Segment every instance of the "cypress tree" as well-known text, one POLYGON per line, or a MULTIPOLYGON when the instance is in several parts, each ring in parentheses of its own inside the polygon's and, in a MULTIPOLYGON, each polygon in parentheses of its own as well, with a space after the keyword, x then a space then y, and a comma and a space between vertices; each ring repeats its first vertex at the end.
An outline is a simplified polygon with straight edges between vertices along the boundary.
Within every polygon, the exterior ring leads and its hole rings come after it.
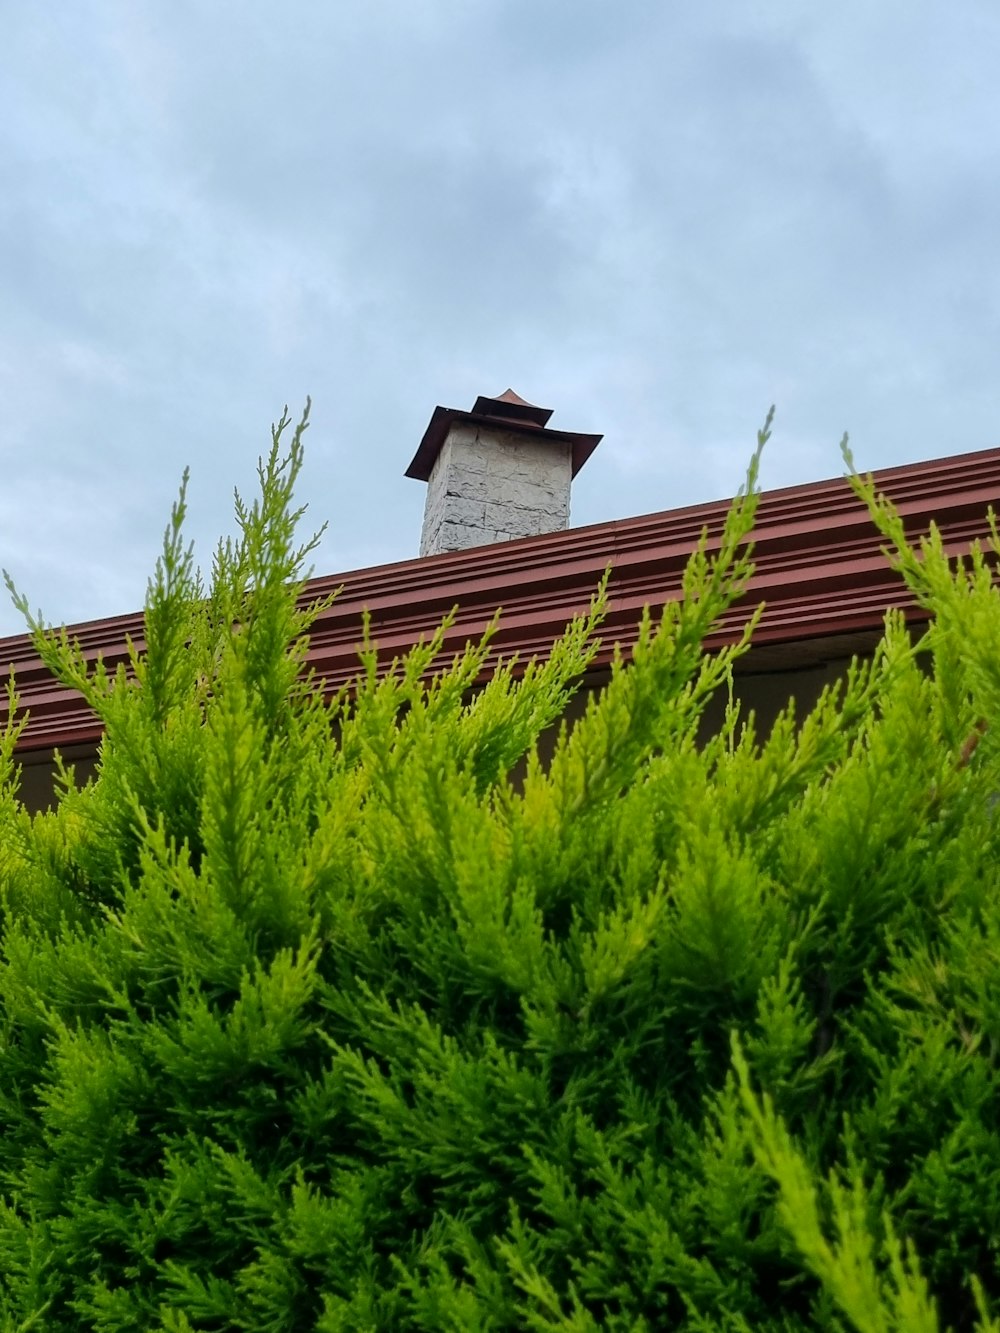
POLYGON ((388 665, 367 631, 354 684, 331 701, 305 668, 309 627, 323 606, 309 602, 295 496, 306 418, 293 429, 286 415, 275 429, 254 502, 236 501, 237 537, 219 544, 206 586, 185 543, 183 486, 147 594, 145 647, 114 673, 89 666, 66 632, 50 633, 18 598, 49 669, 85 696, 105 729, 96 777, 81 787, 63 770, 53 810, 32 816, 19 804, 15 723, 0 739, 0 1315, 5 1329, 132 1331, 539 1330, 1000 1330, 1000 1069, 997 724, 1000 695, 1000 608, 990 569, 1000 538, 955 565, 935 531, 915 548, 890 504, 855 477, 896 568, 932 618, 916 641, 892 612, 878 649, 800 718, 791 703, 765 736, 732 705, 718 734, 704 738, 703 713, 753 636, 710 656, 703 639, 748 585, 758 451, 717 546, 694 551, 678 599, 643 618, 636 647, 542 763, 537 739, 559 720, 596 651, 605 587, 540 663, 502 666, 477 690, 493 633, 442 663, 442 631, 388 665))

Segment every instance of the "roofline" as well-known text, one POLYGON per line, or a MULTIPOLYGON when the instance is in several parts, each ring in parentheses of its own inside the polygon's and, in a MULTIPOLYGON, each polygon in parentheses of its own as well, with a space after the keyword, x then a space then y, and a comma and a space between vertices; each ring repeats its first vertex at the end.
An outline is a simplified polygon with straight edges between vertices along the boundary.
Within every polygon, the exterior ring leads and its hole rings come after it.
MULTIPOLYGON (((486 669, 514 652, 524 659, 546 652, 574 613, 585 610, 604 569, 611 565, 610 601, 596 666, 609 664, 616 640, 626 649, 633 643, 642 608, 676 598, 688 556, 705 529, 710 549, 716 549, 731 500, 719 501, 312 579, 306 587, 306 599, 343 589, 334 604, 318 618, 312 629, 307 660, 330 691, 357 676, 362 611, 367 607, 381 652, 387 661, 436 629, 445 613, 458 606, 458 615, 444 642, 446 656, 480 635, 499 605, 505 609, 486 669)), ((887 608, 900 607, 913 622, 926 618, 882 553, 882 540, 844 477, 762 493, 753 535, 755 572, 743 600, 724 617, 707 642, 711 648, 733 641, 762 599, 767 607, 753 640, 757 646, 787 644, 879 631, 887 608)), ((910 534, 919 535, 936 520, 948 551, 957 555, 988 535, 986 509, 1000 497, 1000 448, 877 471, 873 479, 898 507, 910 534)), ((101 728, 80 697, 52 680, 26 635, 0 640, 0 671, 14 667, 21 702, 31 715, 18 749, 29 750, 96 740, 101 728)), ((70 632, 91 662, 101 655, 110 668, 127 657, 126 641, 145 647, 142 612, 70 626, 70 632)), ((7 702, 0 701, 1 723, 7 702)))

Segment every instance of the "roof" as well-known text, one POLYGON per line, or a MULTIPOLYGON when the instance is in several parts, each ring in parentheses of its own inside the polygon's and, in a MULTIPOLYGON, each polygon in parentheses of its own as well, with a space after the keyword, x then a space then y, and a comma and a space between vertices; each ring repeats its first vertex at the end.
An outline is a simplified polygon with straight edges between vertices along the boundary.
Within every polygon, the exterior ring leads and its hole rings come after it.
MULTIPOLYGON (((375 637, 387 661, 436 628, 445 613, 457 605, 458 615, 446 638, 446 651, 456 651, 481 633, 499 605, 504 610, 492 658, 516 652, 524 658, 545 653, 573 614, 585 609, 604 569, 611 564, 610 606, 597 665, 608 665, 616 639, 626 649, 634 639, 641 608, 677 597, 684 565, 703 528, 716 546, 730 502, 725 500, 313 579, 306 592, 311 597, 344 588, 332 607, 319 616, 310 636, 309 663, 332 692, 356 675, 362 609, 369 608, 375 637)), ((813 654, 839 656, 871 643, 888 608, 896 605, 917 621, 922 615, 882 553, 879 535, 844 478, 764 492, 754 531, 755 572, 745 598, 717 625, 709 647, 733 641, 758 603, 767 603, 751 655, 765 671, 803 661, 802 644, 813 654)), ((920 534, 935 519, 950 551, 957 554, 987 533, 986 512, 1000 497, 1000 448, 875 472, 876 484, 897 503, 911 534, 920 534)), ((14 668, 20 700, 31 716, 19 748, 29 750, 95 741, 101 726, 77 694, 55 683, 39 660, 27 636, 0 639, 0 669, 14 668)), ((70 629, 88 659, 102 655, 109 666, 125 659, 126 638, 143 648, 143 617, 138 613, 76 625, 70 629)))

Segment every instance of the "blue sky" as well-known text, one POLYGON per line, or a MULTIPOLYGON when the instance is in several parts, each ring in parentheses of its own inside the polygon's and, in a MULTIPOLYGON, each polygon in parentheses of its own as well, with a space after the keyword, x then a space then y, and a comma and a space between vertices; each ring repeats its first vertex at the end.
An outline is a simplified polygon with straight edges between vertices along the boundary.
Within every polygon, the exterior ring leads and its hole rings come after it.
MULTIPOLYGON (((555 410, 552 425, 606 436, 574 488, 573 523, 595 522, 725 496, 739 483, 758 423, 774 400, 778 426, 762 472, 766 487, 822 478, 839 472, 838 436, 849 428, 860 464, 872 468, 1000 445, 1000 9, 993 0, 807 3, 719 0, 689 6, 654 0, 319 0, 295 3, 81 0, 4 7, 0 135, 0 561, 51 621, 76 621, 137 608, 182 469, 191 464, 191 533, 206 564, 217 536, 231 527, 231 488, 252 489, 255 461, 283 404, 315 402, 302 495, 316 524, 330 520, 315 566, 330 573, 416 555, 424 486, 402 476, 435 403, 458 407, 508 388, 555 410)), ((20 631, 17 613, 1 604, 0 635, 20 631)))

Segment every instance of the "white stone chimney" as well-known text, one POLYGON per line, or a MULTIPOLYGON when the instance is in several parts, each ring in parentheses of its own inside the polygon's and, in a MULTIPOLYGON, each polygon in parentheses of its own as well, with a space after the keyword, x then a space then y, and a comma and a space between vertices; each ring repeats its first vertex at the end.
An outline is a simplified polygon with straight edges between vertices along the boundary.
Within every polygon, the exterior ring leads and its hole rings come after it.
POLYGON ((603 437, 547 429, 552 410, 532 406, 509 389, 497 398, 479 397, 470 412, 437 407, 406 475, 429 483, 419 554, 431 555, 563 530, 569 525, 571 481, 603 437))

